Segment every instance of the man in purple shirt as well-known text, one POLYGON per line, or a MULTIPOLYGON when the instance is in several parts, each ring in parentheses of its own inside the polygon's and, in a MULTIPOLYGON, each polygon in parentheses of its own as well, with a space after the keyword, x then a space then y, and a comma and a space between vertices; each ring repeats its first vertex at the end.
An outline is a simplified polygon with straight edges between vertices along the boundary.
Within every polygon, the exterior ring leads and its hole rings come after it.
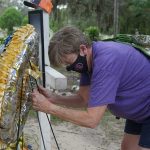
POLYGON ((55 66, 67 65, 67 69, 68 71, 72 70, 81 73, 80 87, 79 91, 76 95, 65 97, 67 96, 59 96, 51 93, 44 88, 40 86, 38 90, 34 90, 32 94, 33 108, 37 110, 55 115, 63 119, 84 127, 94 128, 98 125, 103 116, 107 108, 117 117, 121 117, 126 119, 125 132, 120 150, 150 150, 150 64, 148 59, 136 49, 131 46, 117 42, 107 41, 89 42, 84 35, 84 34, 74 27, 65 27, 57 32, 50 41, 49 50, 49 56, 51 63, 55 66), (86 109, 79 110, 71 109, 74 107, 85 107, 86 109))

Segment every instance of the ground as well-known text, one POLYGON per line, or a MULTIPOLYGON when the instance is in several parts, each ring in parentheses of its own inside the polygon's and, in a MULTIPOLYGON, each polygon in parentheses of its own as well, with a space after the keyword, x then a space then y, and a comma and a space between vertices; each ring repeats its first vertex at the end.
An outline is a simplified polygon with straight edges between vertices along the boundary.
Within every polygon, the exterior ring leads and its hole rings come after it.
MULTIPOLYGON (((82 127, 77 126, 70 123, 68 123, 64 122, 58 125, 54 126, 54 128, 57 138, 58 142, 60 146, 60 149, 65 150, 118 150, 120 149, 121 137, 123 133, 122 131, 123 125, 123 120, 119 120, 119 121, 114 119, 109 121, 108 118, 105 117, 101 125, 100 125, 95 129, 90 129, 82 127)), ((52 150, 57 150, 55 143, 53 141, 53 145, 52 150)))
MULTIPOLYGON (((86 128, 77 126, 72 124, 72 123, 67 122, 58 120, 57 118, 52 117, 52 126, 54 130, 54 132, 60 148, 60 150, 120 150, 121 139, 123 135, 124 121, 123 119, 117 119, 108 112, 106 112, 100 124, 97 128, 93 129, 86 128)), ((38 138, 39 130, 39 126, 37 120, 32 113, 31 113, 28 118, 26 125, 24 129, 25 140, 27 144, 31 144, 33 148, 33 150, 39 150, 39 142, 38 138)), ((74 93, 78 84, 79 84, 79 74, 75 74, 74 72, 69 73, 67 72, 63 69, 60 70, 60 72, 64 72, 62 73, 67 76, 68 82, 68 87, 67 91, 59 91, 59 93, 65 95, 74 93), (76 88, 71 88, 74 87, 76 88)), ((53 137, 52 135, 51 149, 48 150, 58 150, 55 142, 53 137)))
MULTIPOLYGON (((59 121, 52 123, 52 125, 60 150, 120 150, 121 138, 123 134, 124 120, 122 119, 117 119, 108 112, 107 112, 103 118, 102 122, 100 124, 97 128, 93 129, 86 128, 77 126, 71 123, 63 121, 59 121)), ((36 118, 29 117, 29 118, 24 129, 24 134, 26 143, 32 145, 33 150, 39 150, 39 126, 36 118)), ((52 138, 51 147, 52 145, 51 150, 58 150, 52 134, 51 133, 52 138)))

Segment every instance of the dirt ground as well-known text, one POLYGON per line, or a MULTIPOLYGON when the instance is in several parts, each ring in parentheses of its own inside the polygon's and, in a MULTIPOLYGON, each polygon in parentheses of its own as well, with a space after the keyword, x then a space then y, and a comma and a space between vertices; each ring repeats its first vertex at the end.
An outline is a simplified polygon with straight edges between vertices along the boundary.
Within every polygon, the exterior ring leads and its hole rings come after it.
MULTIPOLYGON (((77 126, 73 124, 68 122, 62 121, 56 123, 52 123, 52 126, 59 146, 60 150, 120 150, 121 138, 123 134, 124 120, 122 119, 117 120, 116 118, 109 113, 106 113, 106 114, 98 127, 94 129, 91 129, 77 126)), ((33 149, 34 150, 39 150, 39 126, 36 118, 29 118, 24 129, 24 135, 26 143, 31 145, 33 149)), ((51 140, 51 148, 48 150, 58 150, 52 134, 51 135, 52 139, 51 140)))
MULTIPOLYGON (((121 139, 123 135, 124 121, 123 119, 117 119, 108 112, 106 112, 100 124, 97 128, 93 129, 86 128, 77 126, 71 123, 63 121, 57 121, 52 122, 52 125, 60 150, 120 150, 121 139)), ((32 145, 33 150, 39 150, 39 126, 37 121, 38 120, 32 117, 29 117, 25 126, 24 131, 25 139, 26 143, 32 145)), ((65 72, 63 73, 67 76, 68 82, 68 89, 71 89, 70 93, 71 92, 73 92, 73 89, 72 89, 73 85, 78 85, 79 83, 79 78, 78 74, 71 73, 67 74, 64 70, 60 70, 60 72, 65 72)), ((48 150, 58 150, 52 134, 51 135, 51 148, 48 150)))
MULTIPOLYGON (((67 123, 65 122, 58 125, 54 126, 54 128, 57 138, 58 142, 60 146, 60 149, 65 150, 118 150, 120 149, 121 137, 123 133, 122 131, 123 125, 123 120, 116 121, 115 119, 112 123, 112 119, 110 122, 107 120, 103 120, 102 125, 100 125, 95 129, 90 129, 82 127, 77 126, 70 123, 67 123)), ((53 144, 52 150, 57 150, 54 141, 53 144)))

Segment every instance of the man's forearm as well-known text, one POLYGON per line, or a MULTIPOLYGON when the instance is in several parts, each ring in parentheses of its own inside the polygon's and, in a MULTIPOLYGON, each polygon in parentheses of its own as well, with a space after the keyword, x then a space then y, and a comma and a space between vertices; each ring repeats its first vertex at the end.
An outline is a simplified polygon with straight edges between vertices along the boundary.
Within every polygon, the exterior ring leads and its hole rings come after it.
POLYGON ((51 98, 50 101, 54 103, 54 104, 61 105, 69 107, 79 108, 86 107, 87 106, 87 102, 85 100, 84 101, 80 95, 65 96, 64 96, 55 95, 52 100, 51 98))
POLYGON ((62 106, 53 105, 53 109, 46 113, 49 113, 57 116, 64 120, 74 123, 74 124, 82 126, 91 128, 92 124, 91 126, 92 122, 89 116, 88 117, 88 112, 86 111, 76 110, 60 107, 62 106))
POLYGON ((81 86, 77 94, 75 95, 67 96, 63 96, 55 95, 55 94, 51 97, 50 101, 54 103, 54 104, 67 106, 68 107, 80 108, 87 107, 87 102, 89 98, 89 86, 81 86))
POLYGON ((106 107, 106 106, 92 108, 89 110, 88 108, 86 111, 69 109, 68 108, 64 108, 60 106, 58 106, 54 104, 52 104, 49 109, 48 109, 46 113, 49 113, 57 116, 60 117, 60 118, 73 123, 78 125, 91 128, 95 128, 98 124, 102 117, 105 111, 106 107))
MULTIPOLYGON (((49 100, 45 96, 41 94, 35 89, 32 94, 32 101, 33 109, 50 114, 56 115, 62 119, 69 121, 73 123, 81 126, 93 128, 96 127, 103 115, 107 107, 108 106, 100 106, 88 108, 85 110, 75 110, 60 106, 57 105, 53 103, 49 100)), ((60 101, 60 98, 59 99, 60 101)))

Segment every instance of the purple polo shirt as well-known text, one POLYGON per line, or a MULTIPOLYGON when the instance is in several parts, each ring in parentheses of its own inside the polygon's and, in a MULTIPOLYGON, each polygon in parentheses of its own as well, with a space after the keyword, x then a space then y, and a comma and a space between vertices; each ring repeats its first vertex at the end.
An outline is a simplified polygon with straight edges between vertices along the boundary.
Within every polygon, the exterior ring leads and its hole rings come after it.
POLYGON ((88 102, 88 107, 94 107, 99 106, 108 105, 108 108, 115 116, 133 120, 137 122, 142 122, 145 118, 150 117, 150 63, 148 59, 142 54, 131 46, 125 44, 114 42, 108 41, 110 42, 104 42, 101 41, 97 42, 93 42, 92 47, 92 54, 93 60, 92 73, 90 77, 86 74, 81 75, 80 85, 86 85, 90 84, 90 96, 88 102))

